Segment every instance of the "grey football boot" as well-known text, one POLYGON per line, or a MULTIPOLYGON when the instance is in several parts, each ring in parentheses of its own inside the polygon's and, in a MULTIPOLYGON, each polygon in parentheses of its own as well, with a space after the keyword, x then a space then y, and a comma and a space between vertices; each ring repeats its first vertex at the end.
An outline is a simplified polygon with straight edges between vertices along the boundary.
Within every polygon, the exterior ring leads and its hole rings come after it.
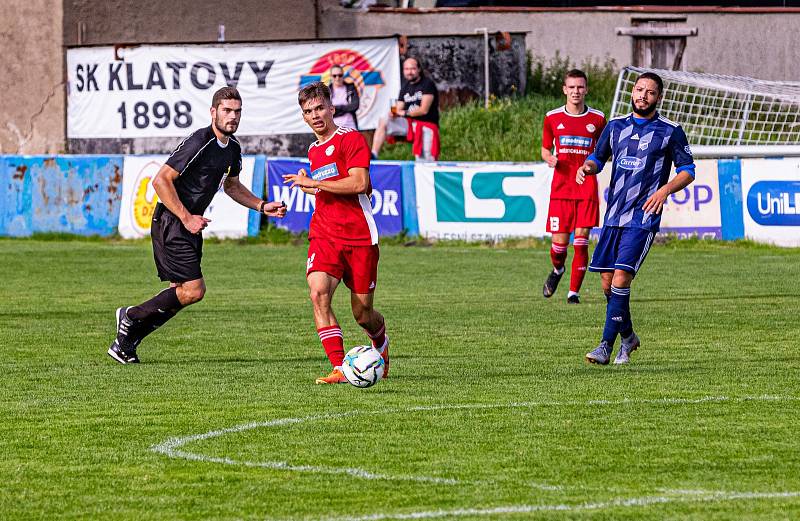
POLYGON ((628 364, 630 360, 630 354, 640 346, 640 341, 637 335, 634 332, 627 343, 624 339, 621 342, 620 348, 613 362, 616 365, 628 364))
POLYGON ((606 341, 603 340, 595 349, 585 355, 586 361, 594 364, 605 365, 609 364, 610 358, 614 347, 606 341))

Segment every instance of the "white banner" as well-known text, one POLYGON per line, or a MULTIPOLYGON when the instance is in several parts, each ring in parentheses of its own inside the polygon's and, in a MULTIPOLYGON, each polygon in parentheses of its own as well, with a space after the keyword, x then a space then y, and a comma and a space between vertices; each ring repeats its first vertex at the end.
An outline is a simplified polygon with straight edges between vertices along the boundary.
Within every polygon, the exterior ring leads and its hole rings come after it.
MULTIPOLYGON (((722 239, 721 228, 720 199, 717 166, 717 160, 696 160, 696 180, 683 190, 669 196, 664 206, 660 228, 662 232, 673 233, 683 238, 693 236, 704 238, 722 239)), ((600 226, 602 226, 607 206, 607 192, 610 180, 611 165, 607 164, 604 170, 598 176, 598 187, 600 194, 600 226)))
POLYGON ((235 85, 243 98, 243 115, 237 135, 267 135, 311 132, 303 120, 297 101, 297 93, 302 86, 313 81, 330 82, 330 69, 334 64, 343 66, 347 81, 353 81, 360 93, 360 107, 357 114, 360 129, 375 129, 379 117, 388 112, 390 100, 397 97, 400 87, 399 49, 395 38, 315 43, 243 45, 235 44, 171 46, 105 47, 68 49, 67 54, 68 95, 67 102, 68 121, 67 134, 69 138, 181 137, 210 124, 209 110, 213 93, 225 85, 235 85))
POLYGON ((416 163, 415 176, 417 207, 420 235, 429 238, 473 241, 498 240, 509 237, 544 237, 549 201, 550 184, 553 172, 546 164, 482 164, 478 163, 441 165, 434 163, 416 163))
POLYGON ((744 231, 745 237, 761 242, 765 242, 783 246, 800 246, 800 159, 788 158, 784 159, 741 159, 741 179, 744 231))
MULTIPOLYGON (((122 197, 118 229, 121 236, 127 239, 149 237, 152 217, 158 199, 151 182, 169 155, 151 155, 149 156, 125 156, 123 166, 122 197)), ((235 202, 220 188, 203 216, 211 220, 208 226, 203 232, 204 237, 237 238, 247 237, 249 210, 235 202)), ((255 158, 251 156, 243 156, 242 172, 239 177, 242 184, 252 191, 252 187, 255 158)))

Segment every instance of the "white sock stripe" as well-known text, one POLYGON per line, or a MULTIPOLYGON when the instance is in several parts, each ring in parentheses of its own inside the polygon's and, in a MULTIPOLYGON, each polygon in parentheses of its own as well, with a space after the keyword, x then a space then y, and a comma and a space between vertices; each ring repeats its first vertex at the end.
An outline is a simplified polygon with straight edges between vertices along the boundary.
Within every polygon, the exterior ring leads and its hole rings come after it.
POLYGON ((588 239, 576 239, 573 241, 573 245, 576 246, 588 246, 589 242, 588 239))
POLYGON ((567 251, 567 245, 562 246, 554 244, 551 247, 552 250, 558 253, 562 253, 567 251))
POLYGON ((618 295, 625 296, 630 295, 630 288, 617 288, 613 286, 612 285, 611 292, 618 295))
POLYGON ((339 337, 343 338, 343 335, 341 330, 339 329, 335 329, 337 330, 329 330, 323 331, 318 333, 320 340, 325 339, 333 337, 339 337))

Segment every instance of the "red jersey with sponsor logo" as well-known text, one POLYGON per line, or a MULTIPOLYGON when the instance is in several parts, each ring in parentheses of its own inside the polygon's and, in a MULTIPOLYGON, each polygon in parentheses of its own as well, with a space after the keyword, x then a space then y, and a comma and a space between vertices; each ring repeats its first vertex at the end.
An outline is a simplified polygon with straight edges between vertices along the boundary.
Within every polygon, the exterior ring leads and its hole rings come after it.
POLYGON ((555 144, 555 154, 558 160, 551 185, 551 199, 573 199, 599 201, 596 176, 586 176, 584 184, 579 186, 575 181, 576 171, 593 151, 597 141, 606 123, 603 113, 587 106, 585 112, 576 116, 566 111, 566 105, 547 113, 544 120, 542 136, 542 147, 552 149, 555 144))
MULTIPOLYGON (((372 212, 370 197, 365 194, 340 195, 320 190, 316 195, 315 209, 310 223, 309 238, 319 237, 337 243, 349 245, 366 246, 378 243, 378 232, 372 212)), ((308 153, 312 178, 319 181, 326 180, 333 181, 349 177, 349 169, 356 167, 369 169, 371 155, 365 139, 357 130, 339 126, 333 136, 322 142, 317 141, 310 145, 308 153)), ((370 183, 367 193, 372 192, 370 183)))

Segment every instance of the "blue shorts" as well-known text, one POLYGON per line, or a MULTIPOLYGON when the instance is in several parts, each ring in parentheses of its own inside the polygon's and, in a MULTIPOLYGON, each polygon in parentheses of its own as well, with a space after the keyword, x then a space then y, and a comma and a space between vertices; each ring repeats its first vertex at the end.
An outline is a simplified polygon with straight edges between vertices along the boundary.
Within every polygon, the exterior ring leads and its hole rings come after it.
POLYGON ((604 226, 601 231, 600 237, 596 248, 593 253, 591 261, 588 269, 593 272, 612 272, 617 269, 636 274, 645 258, 652 244, 655 232, 640 228, 626 227, 604 226))

